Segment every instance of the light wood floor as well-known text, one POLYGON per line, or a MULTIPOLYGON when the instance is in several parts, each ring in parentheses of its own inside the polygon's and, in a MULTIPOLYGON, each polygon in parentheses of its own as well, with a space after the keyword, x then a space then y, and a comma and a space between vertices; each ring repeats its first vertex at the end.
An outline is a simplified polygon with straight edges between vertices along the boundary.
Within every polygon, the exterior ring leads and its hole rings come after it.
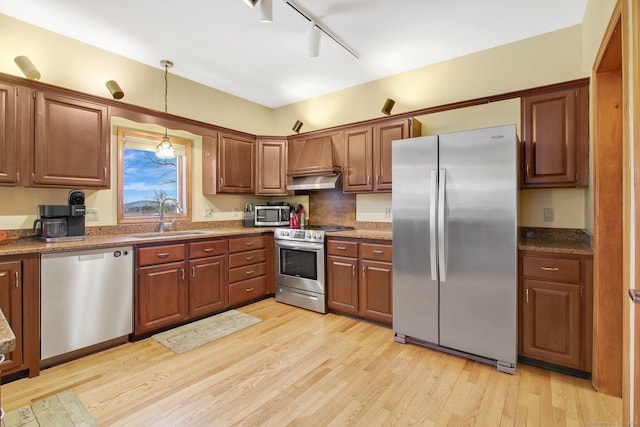
POLYGON ((100 426, 228 426, 232 425, 299 426, 351 425, 488 426, 621 425, 622 400, 595 392, 588 381, 520 364, 514 376, 502 373, 489 366, 433 351, 415 345, 394 343, 391 329, 333 314, 323 315, 292 307, 267 299, 239 310, 261 318, 263 322, 178 356, 151 339, 131 343, 43 371, 39 377, 15 381, 2 386, 3 408, 12 410, 61 391, 73 389, 100 426))

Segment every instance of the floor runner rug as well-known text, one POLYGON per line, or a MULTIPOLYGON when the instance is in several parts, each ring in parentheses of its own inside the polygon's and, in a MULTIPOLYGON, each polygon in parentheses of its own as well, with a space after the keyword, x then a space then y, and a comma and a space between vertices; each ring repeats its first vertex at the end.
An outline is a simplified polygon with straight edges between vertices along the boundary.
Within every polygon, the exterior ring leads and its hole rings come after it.
POLYGON ((178 355, 194 348, 231 334, 262 321, 261 319, 235 310, 231 310, 191 323, 160 333, 154 335, 151 337, 178 355))

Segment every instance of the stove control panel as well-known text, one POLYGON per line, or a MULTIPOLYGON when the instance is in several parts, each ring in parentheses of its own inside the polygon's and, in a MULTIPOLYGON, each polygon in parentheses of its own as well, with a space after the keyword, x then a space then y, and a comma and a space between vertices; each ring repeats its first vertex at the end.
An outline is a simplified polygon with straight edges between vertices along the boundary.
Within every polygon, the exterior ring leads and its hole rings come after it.
POLYGON ((276 229, 274 233, 274 238, 282 240, 304 241, 311 242, 324 242, 325 235, 324 231, 313 230, 295 229, 276 229))

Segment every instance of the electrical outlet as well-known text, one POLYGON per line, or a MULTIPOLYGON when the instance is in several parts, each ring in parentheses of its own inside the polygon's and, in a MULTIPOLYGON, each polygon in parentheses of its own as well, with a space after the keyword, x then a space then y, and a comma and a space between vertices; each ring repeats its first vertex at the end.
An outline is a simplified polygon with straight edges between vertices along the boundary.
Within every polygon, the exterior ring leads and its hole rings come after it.
POLYGON ((212 218, 213 216, 213 210, 212 208, 208 208, 204 210, 204 218, 212 218))
POLYGON ((385 208, 384 218, 388 219, 391 218, 391 208, 385 208))
POLYGON ((99 221, 100 219, 100 212, 99 208, 87 208, 85 217, 86 221, 99 221))
POLYGON ((543 216, 544 218, 544 222, 554 222, 554 209, 552 208, 544 208, 544 212, 543 216))

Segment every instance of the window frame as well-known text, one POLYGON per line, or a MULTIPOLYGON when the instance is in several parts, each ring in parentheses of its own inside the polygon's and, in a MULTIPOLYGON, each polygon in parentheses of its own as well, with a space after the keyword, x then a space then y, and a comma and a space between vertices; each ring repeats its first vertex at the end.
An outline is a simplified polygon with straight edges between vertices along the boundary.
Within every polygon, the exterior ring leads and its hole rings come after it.
MULTIPOLYGON (((163 138, 163 134, 124 127, 117 127, 117 155, 118 160, 117 169, 118 173, 117 182, 117 224, 134 224, 159 223, 159 213, 148 215, 125 215, 124 210, 124 159, 125 137, 128 136, 132 138, 147 140, 158 144, 163 138)), ((183 188, 185 201, 184 206, 180 205, 186 213, 166 213, 164 218, 169 221, 173 220, 182 222, 192 221, 192 141, 185 138, 181 138, 169 135, 169 139, 172 144, 184 146, 185 155, 184 166, 184 179, 183 188)))

